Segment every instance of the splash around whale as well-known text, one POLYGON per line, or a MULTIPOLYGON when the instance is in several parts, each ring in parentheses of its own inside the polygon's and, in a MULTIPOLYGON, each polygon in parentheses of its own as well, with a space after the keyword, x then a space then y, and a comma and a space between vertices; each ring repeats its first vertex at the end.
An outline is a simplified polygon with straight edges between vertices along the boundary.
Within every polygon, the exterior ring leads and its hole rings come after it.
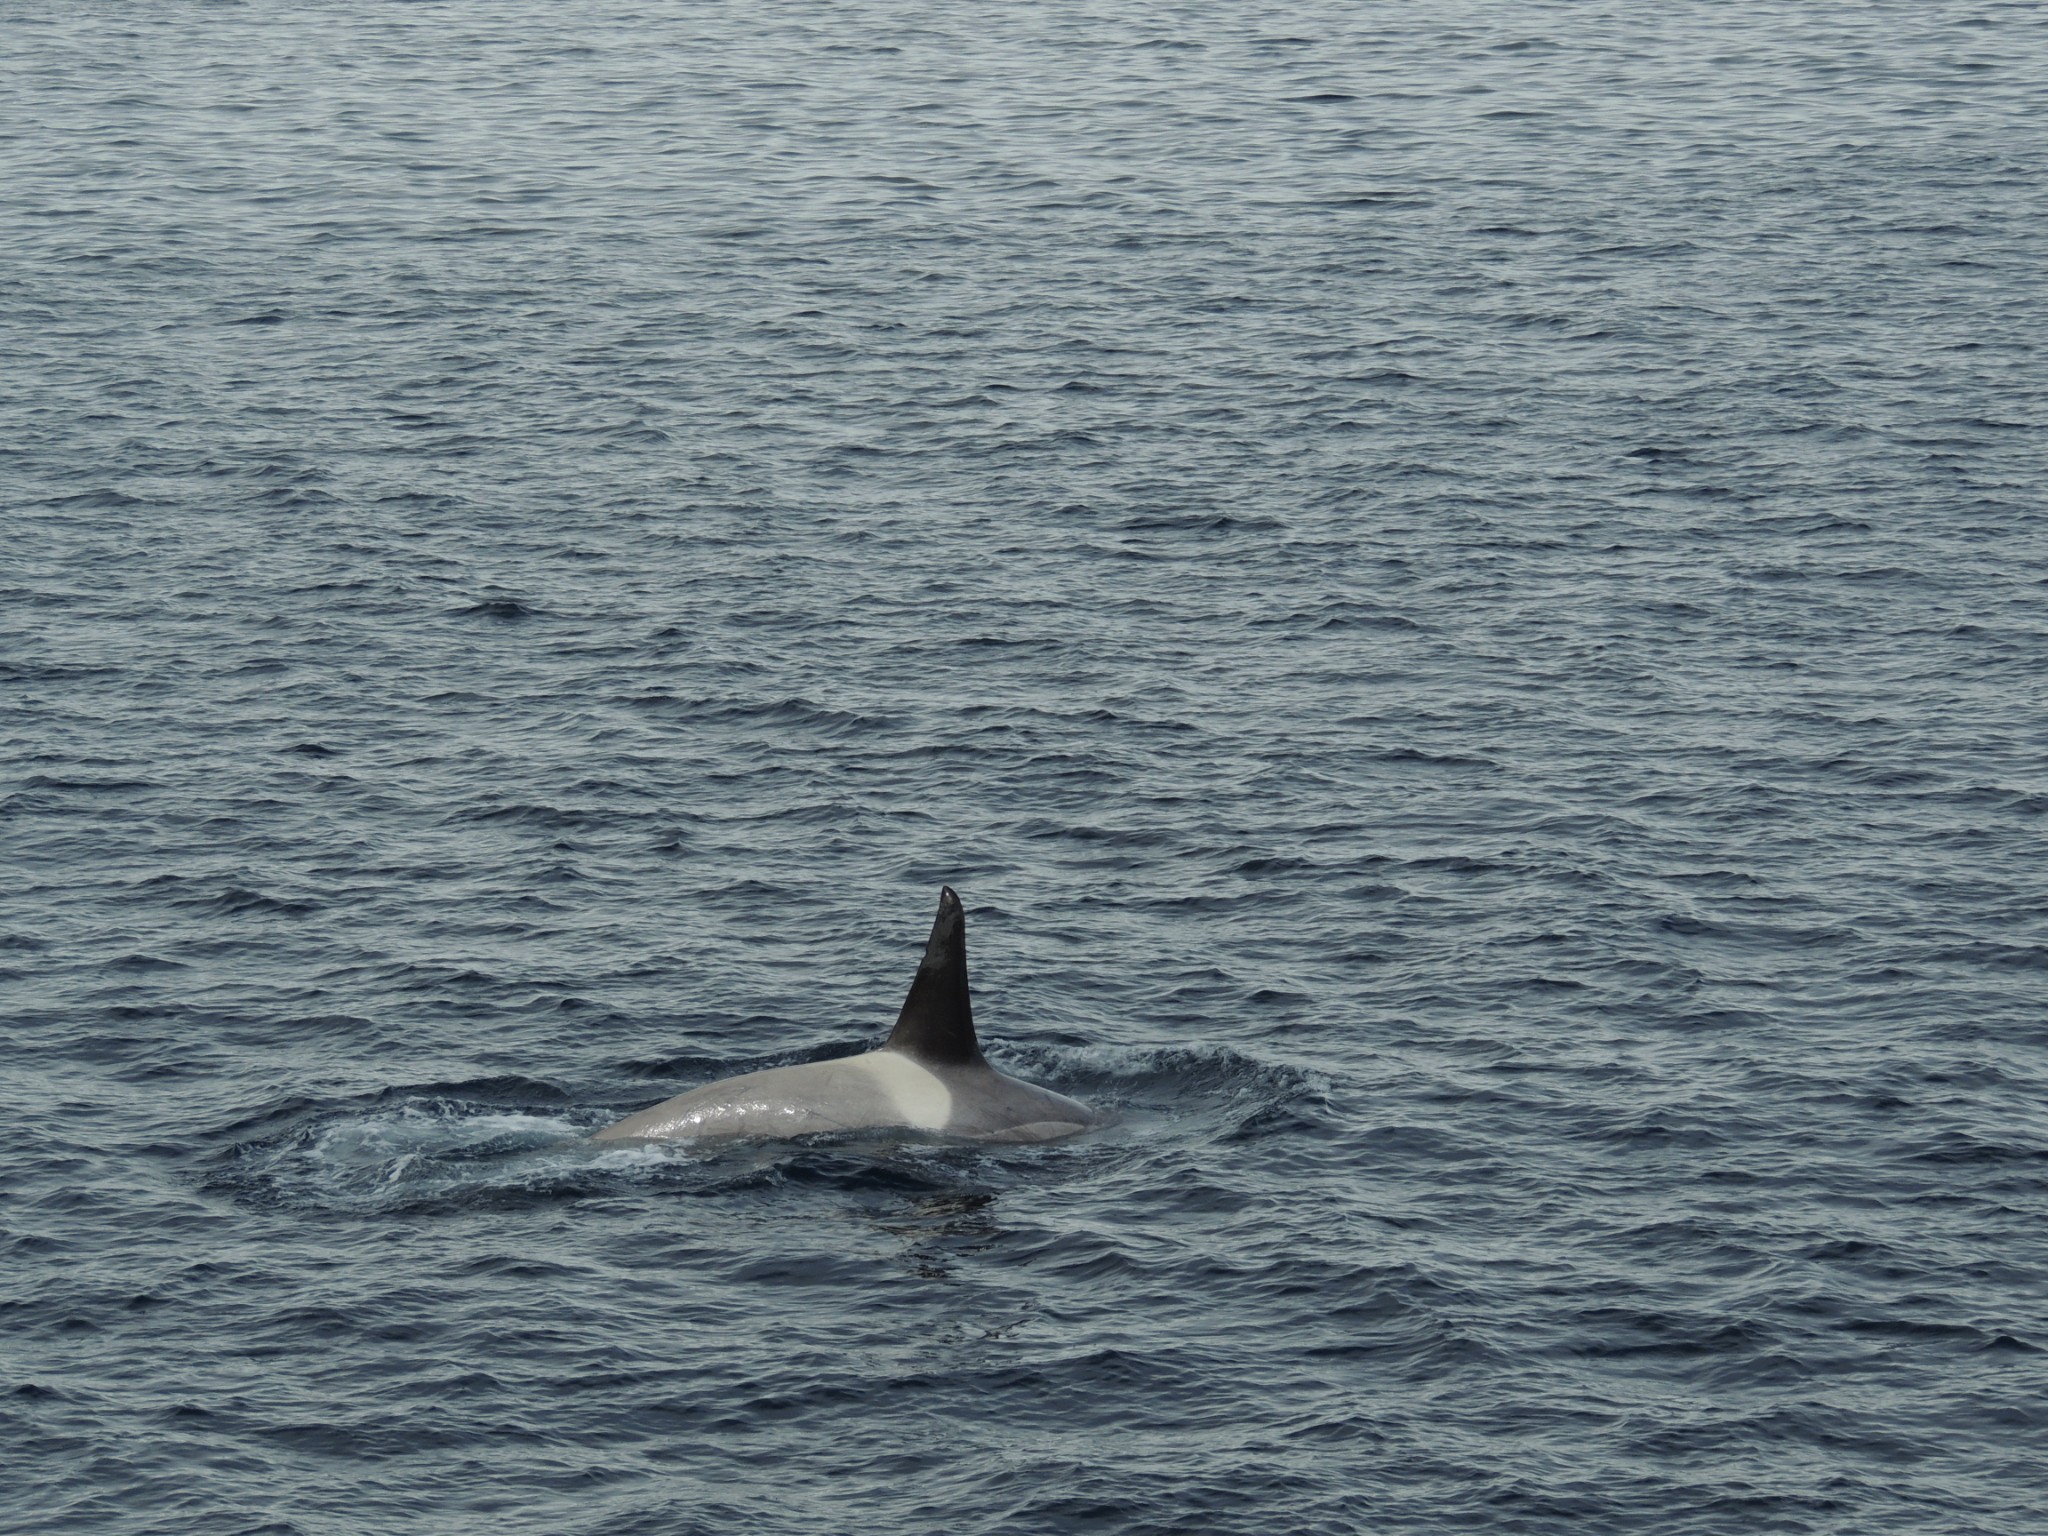
POLYGON ((956 892, 946 886, 925 952, 891 1035, 881 1047, 857 1056, 769 1069, 714 1082, 642 1111, 596 1133, 596 1140, 774 1138, 866 1129, 913 1129, 966 1140, 1008 1143, 1042 1142, 1073 1135, 1098 1122, 1093 1110, 1075 1100, 998 1073, 984 1059, 975 1034, 967 977, 964 912, 956 892))

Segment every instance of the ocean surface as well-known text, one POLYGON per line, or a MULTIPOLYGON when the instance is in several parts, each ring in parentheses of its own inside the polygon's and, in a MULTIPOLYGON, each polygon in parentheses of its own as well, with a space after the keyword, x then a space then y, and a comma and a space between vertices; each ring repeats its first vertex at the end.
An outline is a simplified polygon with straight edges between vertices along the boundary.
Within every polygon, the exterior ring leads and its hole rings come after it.
POLYGON ((2012 1533, 2048 1531, 2048 22, 2038 4, 1228 3, 175 3, 6 3, 0 38, 0 1530, 104 1536, 728 1536, 732 1533, 2012 1533), (1113 1123, 1064 1144, 994 1149, 884 1134, 792 1145, 597 1147, 588 1131, 715 1076, 871 1046, 893 1021, 945 881, 965 896, 979 1027, 996 1064, 1107 1110, 1113 1123))

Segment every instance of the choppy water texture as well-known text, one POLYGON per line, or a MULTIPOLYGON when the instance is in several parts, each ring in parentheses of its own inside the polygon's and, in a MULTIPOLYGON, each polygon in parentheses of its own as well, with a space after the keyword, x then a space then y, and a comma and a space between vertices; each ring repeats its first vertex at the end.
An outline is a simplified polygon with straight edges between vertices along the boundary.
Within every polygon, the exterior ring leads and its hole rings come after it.
POLYGON ((2048 1502, 2048 912, 2043 377, 2048 16, 2011 4, 850 4, 278 4, 0 6, 0 724, 5 1123, 0 1132, 0 1527, 48 1533, 1419 1532, 2040 1532, 2048 1502), (1065 1145, 988 1151, 895 1138, 702 1152, 592 1146, 584 1131, 716 1075, 870 1044, 892 1020, 944 880, 967 896, 980 1021, 999 1064, 1115 1110, 1116 1125, 1065 1145))

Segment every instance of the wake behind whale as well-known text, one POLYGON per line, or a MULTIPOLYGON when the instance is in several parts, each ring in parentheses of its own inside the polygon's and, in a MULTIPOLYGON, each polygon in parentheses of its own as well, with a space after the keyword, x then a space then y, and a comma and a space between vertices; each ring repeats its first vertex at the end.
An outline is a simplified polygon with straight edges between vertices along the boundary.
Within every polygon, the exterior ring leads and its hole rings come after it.
POLYGON ((925 952, 891 1035, 880 1048, 853 1057, 774 1068, 717 1081, 640 1112, 598 1132, 596 1140, 774 1138, 867 1129, 919 1130, 972 1141, 1007 1143, 1044 1142, 1072 1135, 1098 1122, 1095 1113, 1078 1101, 994 1071, 983 1056, 974 1029, 967 974, 964 913, 956 892, 945 887, 925 952))

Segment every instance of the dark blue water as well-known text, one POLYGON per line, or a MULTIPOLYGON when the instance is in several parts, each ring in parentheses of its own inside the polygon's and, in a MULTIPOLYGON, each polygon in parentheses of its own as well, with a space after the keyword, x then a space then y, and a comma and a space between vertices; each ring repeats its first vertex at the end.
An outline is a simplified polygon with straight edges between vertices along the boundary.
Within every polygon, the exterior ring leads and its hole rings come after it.
POLYGON ((0 1527, 44 1533, 1420 1532, 2037 1532, 2048 1528, 2048 374, 2048 18, 2037 5, 1287 4, 334 4, 0 6, 0 1527), (1000 1151, 899 1141, 598 1151, 581 1133, 713 1076, 872 1044, 892 1020, 944 880, 967 897, 980 1026, 998 1063, 1118 1114, 1076 1142, 1000 1151))

